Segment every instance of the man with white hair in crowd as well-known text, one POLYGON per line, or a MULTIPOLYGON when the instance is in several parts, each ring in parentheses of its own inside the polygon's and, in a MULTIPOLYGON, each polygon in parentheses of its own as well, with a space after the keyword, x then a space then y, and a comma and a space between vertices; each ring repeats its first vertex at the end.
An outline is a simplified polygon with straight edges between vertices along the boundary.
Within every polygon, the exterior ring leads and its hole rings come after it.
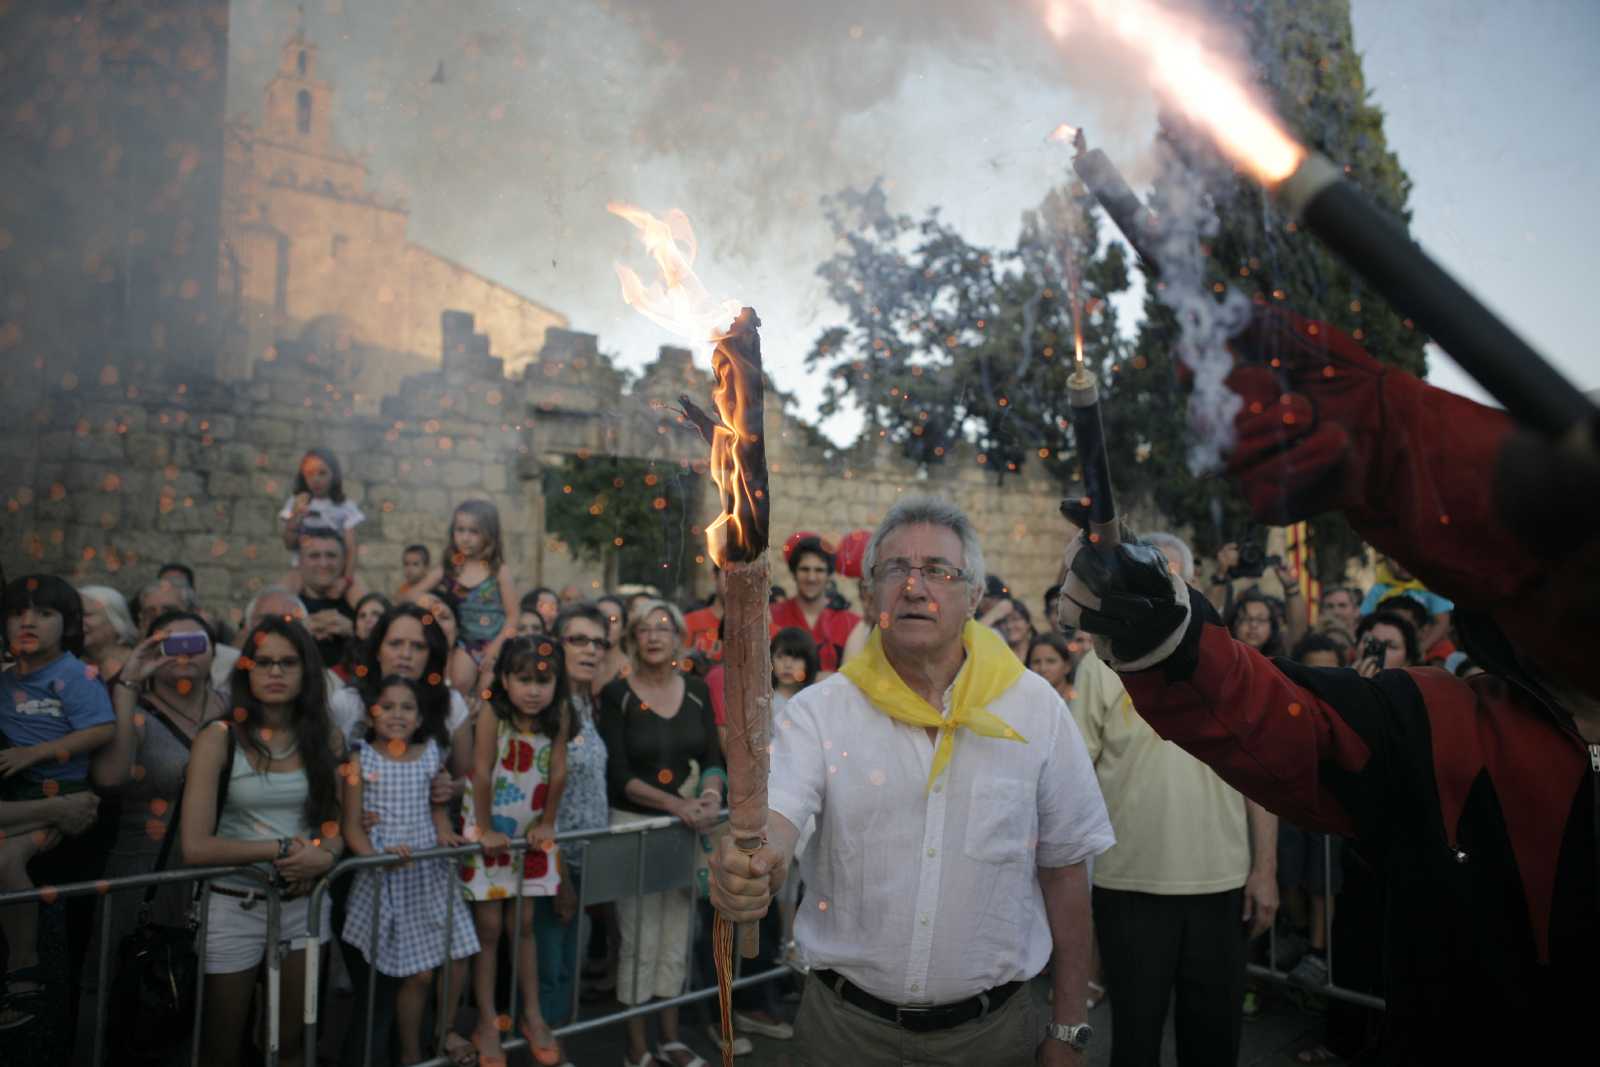
MULTIPOLYGON (((1073 710, 1095 769, 1118 843, 1095 861, 1093 873, 1093 916, 1112 1009, 1112 1063, 1118 1067, 1159 1067, 1166 1012, 1175 999, 1178 1062, 1225 1065, 1238 1062, 1248 938, 1269 929, 1278 908, 1276 873, 1277 818, 1230 787, 1212 769, 1161 737, 1138 715, 1117 674, 1090 650, 1078 668, 1073 710)), ((1172 572, 1193 584, 1195 559, 1187 543, 1171 533, 1150 533, 1142 539, 1165 555, 1172 572)))
POLYGON ((787 876, 799 829, 815 816, 817 829, 804 857, 807 902, 796 919, 795 939, 810 970, 795 1029, 803 1063, 1018 1067, 1080 1064, 1091 1032, 1084 1021, 1090 935, 1085 861, 1112 845, 1113 837, 1082 740, 1062 700, 1044 679, 1024 669, 1000 637, 972 619, 986 579, 983 557, 973 524, 953 504, 930 497, 899 501, 885 516, 865 552, 864 569, 879 628, 838 674, 793 696, 774 725, 767 844, 752 856, 738 851, 725 836, 711 860, 713 903, 734 921, 758 920, 787 876), (1053 1002, 1047 1005, 1041 973, 1052 968, 1053 1002))

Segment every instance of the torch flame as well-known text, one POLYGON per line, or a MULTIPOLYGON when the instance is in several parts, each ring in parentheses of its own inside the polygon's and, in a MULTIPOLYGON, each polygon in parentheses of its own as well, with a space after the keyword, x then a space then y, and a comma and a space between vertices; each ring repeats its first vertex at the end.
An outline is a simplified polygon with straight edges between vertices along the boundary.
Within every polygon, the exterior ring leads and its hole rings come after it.
POLYGON ((731 555, 730 546, 749 547, 749 524, 755 522, 755 488, 749 485, 740 457, 741 429, 744 425, 744 394, 736 386, 738 374, 732 356, 720 344, 713 354, 713 368, 716 384, 713 394, 713 403, 721 422, 713 431, 709 472, 725 508, 706 529, 706 542, 709 555, 718 568, 727 566, 731 555))
POLYGON ((1069 144, 1073 142, 1078 133, 1078 128, 1068 123, 1062 123, 1055 128, 1048 137, 1050 141, 1069 144))
POLYGON ((632 205, 612 201, 606 208, 640 229, 642 241, 659 268, 660 281, 647 286, 629 266, 614 263, 625 302, 664 328, 691 341, 717 343, 710 360, 714 379, 713 404, 717 421, 686 402, 686 411, 694 414, 711 443, 710 473, 724 508, 706 530, 707 553, 720 568, 733 559, 751 559, 765 549, 764 533, 757 534, 766 506, 765 484, 755 485, 742 457, 760 444, 761 426, 749 427, 748 423, 757 421, 749 407, 761 385, 760 368, 745 365, 745 344, 760 352, 754 312, 742 315, 739 300, 713 300, 693 270, 699 248, 686 213, 674 208, 661 218, 632 205))
POLYGON ((641 240, 658 266, 661 280, 647 286, 635 271, 622 263, 614 263, 625 302, 664 328, 692 342, 718 341, 725 338, 742 305, 734 299, 713 300, 693 269, 699 248, 686 213, 674 207, 662 219, 629 203, 610 202, 606 209, 633 224, 641 233, 641 240))
POLYGON ((1143 59, 1154 86, 1166 101, 1209 132, 1224 153, 1267 185, 1277 185, 1292 175, 1306 156, 1306 150, 1284 131, 1275 118, 1245 91, 1239 78, 1222 59, 1209 53, 1198 43, 1194 28, 1152 0, 1047 0, 1046 25, 1058 40, 1063 38, 1073 12, 1088 14, 1143 59))

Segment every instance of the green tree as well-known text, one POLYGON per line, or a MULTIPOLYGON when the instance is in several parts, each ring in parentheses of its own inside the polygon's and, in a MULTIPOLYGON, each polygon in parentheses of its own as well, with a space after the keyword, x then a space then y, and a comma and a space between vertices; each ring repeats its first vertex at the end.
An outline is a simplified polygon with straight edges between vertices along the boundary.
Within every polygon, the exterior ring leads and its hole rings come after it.
MULTIPOLYGON (((1085 197, 1063 190, 1052 191, 1036 210, 1024 214, 1017 243, 1009 249, 984 248, 967 240, 932 209, 921 220, 891 213, 880 182, 864 190, 847 189, 825 199, 824 207, 841 249, 817 269, 833 298, 845 309, 844 322, 823 330, 808 354, 808 365, 828 370, 822 410, 826 416, 848 405, 863 413, 866 435, 880 436, 899 446, 909 459, 928 466, 943 463, 958 440, 973 444, 980 464, 1001 478, 1021 470, 1030 457, 1037 457, 1066 484, 1076 477, 1065 398, 1075 342, 1062 267, 1069 260, 1082 271, 1083 325, 1086 358, 1114 380, 1127 347, 1109 297, 1127 288, 1128 274, 1120 245, 1105 245, 1085 197)), ((1135 434, 1112 439, 1114 448, 1125 444, 1130 467, 1140 442, 1135 434)))
POLYGON ((547 467, 543 474, 546 532, 561 538, 576 559, 601 564, 603 585, 634 583, 650 585, 675 598, 681 591, 687 576, 697 568, 696 557, 703 552, 703 537, 694 523, 701 482, 700 476, 677 464, 605 455, 580 454, 567 457, 563 465, 547 467))

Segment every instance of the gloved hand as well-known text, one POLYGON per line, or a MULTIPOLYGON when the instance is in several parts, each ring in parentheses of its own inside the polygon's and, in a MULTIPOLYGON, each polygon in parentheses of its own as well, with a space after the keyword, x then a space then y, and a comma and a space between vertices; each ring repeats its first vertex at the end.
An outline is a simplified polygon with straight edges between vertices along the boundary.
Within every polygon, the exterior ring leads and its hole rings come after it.
POLYGON ((1370 456, 1371 443, 1384 432, 1386 368, 1369 357, 1351 337, 1322 323, 1313 322, 1284 309, 1267 308, 1231 344, 1240 362, 1225 382, 1245 402, 1235 420, 1236 442, 1227 462, 1227 473, 1238 481, 1258 521, 1276 523, 1298 521, 1349 503, 1370 456))
POLYGON ((1177 646, 1186 627, 1190 610, 1187 586, 1171 572, 1165 555, 1153 546, 1134 540, 1124 541, 1111 550, 1092 545, 1081 534, 1068 546, 1065 568, 1067 574, 1057 607, 1058 623, 1093 633, 1098 655, 1118 670, 1143 670, 1161 661, 1177 646))

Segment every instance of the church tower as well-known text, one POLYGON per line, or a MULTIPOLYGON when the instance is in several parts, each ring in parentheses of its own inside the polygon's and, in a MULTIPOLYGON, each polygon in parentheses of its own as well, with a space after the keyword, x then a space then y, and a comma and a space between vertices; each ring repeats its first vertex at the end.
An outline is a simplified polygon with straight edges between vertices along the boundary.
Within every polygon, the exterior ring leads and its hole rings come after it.
POLYGON ((331 132, 332 86, 316 76, 317 47, 306 38, 303 30, 298 30, 282 47, 277 74, 266 88, 261 131, 265 138, 283 144, 291 145, 318 156, 331 154, 331 132))

